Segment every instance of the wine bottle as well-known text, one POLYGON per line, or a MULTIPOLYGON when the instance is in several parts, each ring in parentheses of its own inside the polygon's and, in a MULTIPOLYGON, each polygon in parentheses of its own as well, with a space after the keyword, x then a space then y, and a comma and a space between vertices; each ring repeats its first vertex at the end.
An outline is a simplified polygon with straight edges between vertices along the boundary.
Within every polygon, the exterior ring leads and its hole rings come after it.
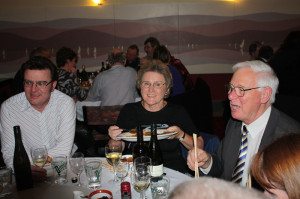
POLYGON ((148 149, 145 145, 143 139, 143 132, 140 124, 139 126, 138 124, 137 129, 137 142, 133 147, 133 160, 138 157, 144 156, 148 156, 148 149))
POLYGON ((89 77, 89 76, 86 70, 85 69, 85 65, 82 65, 82 69, 81 74, 82 81, 88 81, 89 77))
POLYGON ((13 162, 14 171, 16 183, 17 190, 21 190, 28 189, 33 187, 33 183, 31 171, 31 165, 27 154, 22 141, 20 126, 15 126, 13 127, 14 131, 15 141, 15 146, 13 162))
POLYGON ((163 174, 163 159, 162 154, 159 143, 157 137, 157 128, 156 124, 152 124, 151 127, 151 137, 149 147, 149 157, 151 158, 152 162, 152 167, 151 174, 152 178, 157 178, 162 176, 163 174))

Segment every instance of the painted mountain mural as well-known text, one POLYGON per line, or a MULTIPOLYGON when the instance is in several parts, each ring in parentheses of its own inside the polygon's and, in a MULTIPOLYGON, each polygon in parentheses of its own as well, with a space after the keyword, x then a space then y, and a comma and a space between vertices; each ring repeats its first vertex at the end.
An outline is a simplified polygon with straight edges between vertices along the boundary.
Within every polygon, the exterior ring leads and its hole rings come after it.
POLYGON ((108 52, 114 47, 119 47, 125 49, 132 44, 137 44, 141 50, 141 56, 143 56, 143 43, 146 38, 150 36, 157 37, 161 43, 166 45, 175 56, 180 58, 187 65, 196 65, 200 67, 204 64, 232 64, 236 62, 248 59, 248 46, 253 41, 258 40, 270 45, 276 49, 291 30, 300 30, 300 14, 266 13, 258 13, 232 17, 222 16, 200 15, 180 15, 134 20, 96 19, 68 18, 50 21, 45 21, 33 23, 20 23, 16 22, 0 21, 0 73, 10 73, 15 72, 26 59, 30 51, 34 48, 40 46, 51 48, 54 56, 57 49, 63 46, 67 46, 72 48, 79 54, 82 63, 88 66, 94 66, 104 60, 108 52))

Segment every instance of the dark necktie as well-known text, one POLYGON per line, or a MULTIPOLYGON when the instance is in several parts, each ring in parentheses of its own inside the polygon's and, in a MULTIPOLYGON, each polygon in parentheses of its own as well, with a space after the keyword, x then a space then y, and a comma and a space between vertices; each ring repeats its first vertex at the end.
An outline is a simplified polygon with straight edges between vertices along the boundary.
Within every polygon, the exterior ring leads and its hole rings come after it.
POLYGON ((248 136, 248 131, 245 125, 244 124, 242 131, 242 138, 240 147, 238 160, 232 175, 232 182, 239 183, 242 181, 242 177, 244 170, 245 166, 245 162, 247 154, 248 145, 247 134, 248 136))

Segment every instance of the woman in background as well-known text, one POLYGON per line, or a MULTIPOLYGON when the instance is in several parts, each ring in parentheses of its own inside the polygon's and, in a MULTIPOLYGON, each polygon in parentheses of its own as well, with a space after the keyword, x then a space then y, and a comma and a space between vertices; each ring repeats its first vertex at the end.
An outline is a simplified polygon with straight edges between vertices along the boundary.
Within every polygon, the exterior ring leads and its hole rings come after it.
POLYGON ((88 90, 85 89, 80 87, 80 86, 76 81, 77 76, 76 75, 76 70, 77 72, 76 66, 77 60, 78 58, 76 53, 71 49, 66 47, 62 47, 57 51, 56 55, 56 59, 58 70, 58 74, 57 89, 73 98, 76 103, 77 100, 82 101, 87 97, 88 90))

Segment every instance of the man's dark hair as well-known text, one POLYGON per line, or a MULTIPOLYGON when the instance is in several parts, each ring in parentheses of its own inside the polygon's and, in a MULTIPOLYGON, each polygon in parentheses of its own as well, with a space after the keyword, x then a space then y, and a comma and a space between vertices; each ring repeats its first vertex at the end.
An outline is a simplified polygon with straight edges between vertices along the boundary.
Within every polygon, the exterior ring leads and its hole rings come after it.
POLYGON ((133 49, 137 51, 137 55, 139 55, 139 49, 137 45, 135 44, 131 45, 127 48, 129 49, 133 49))
POLYGON ((267 45, 263 45, 259 50, 258 57, 260 59, 264 59, 261 61, 267 62, 271 59, 274 53, 273 48, 271 46, 267 45))
POLYGON ((41 56, 35 56, 31 58, 22 65, 22 73, 24 78, 24 74, 25 70, 50 70, 51 74, 51 77, 52 81, 56 81, 58 77, 57 72, 56 66, 54 65, 52 61, 48 59, 41 56))
POLYGON ((59 49, 56 54, 56 59, 57 67, 60 68, 64 66, 67 62, 67 60, 71 60, 70 61, 74 59, 75 58, 76 63, 78 58, 76 53, 70 48, 66 47, 63 47, 59 49))
POLYGON ((170 53, 168 49, 163 45, 159 46, 157 46, 154 51, 153 54, 153 59, 159 60, 166 64, 168 64, 170 61, 170 53))
POLYGON ((156 47, 160 45, 160 44, 157 38, 153 37, 150 37, 146 39, 144 43, 145 46, 148 42, 150 43, 152 47, 156 47))
POLYGON ((262 43, 259 41, 256 41, 252 42, 249 46, 249 54, 252 55, 255 53, 258 48, 262 46, 262 43))

